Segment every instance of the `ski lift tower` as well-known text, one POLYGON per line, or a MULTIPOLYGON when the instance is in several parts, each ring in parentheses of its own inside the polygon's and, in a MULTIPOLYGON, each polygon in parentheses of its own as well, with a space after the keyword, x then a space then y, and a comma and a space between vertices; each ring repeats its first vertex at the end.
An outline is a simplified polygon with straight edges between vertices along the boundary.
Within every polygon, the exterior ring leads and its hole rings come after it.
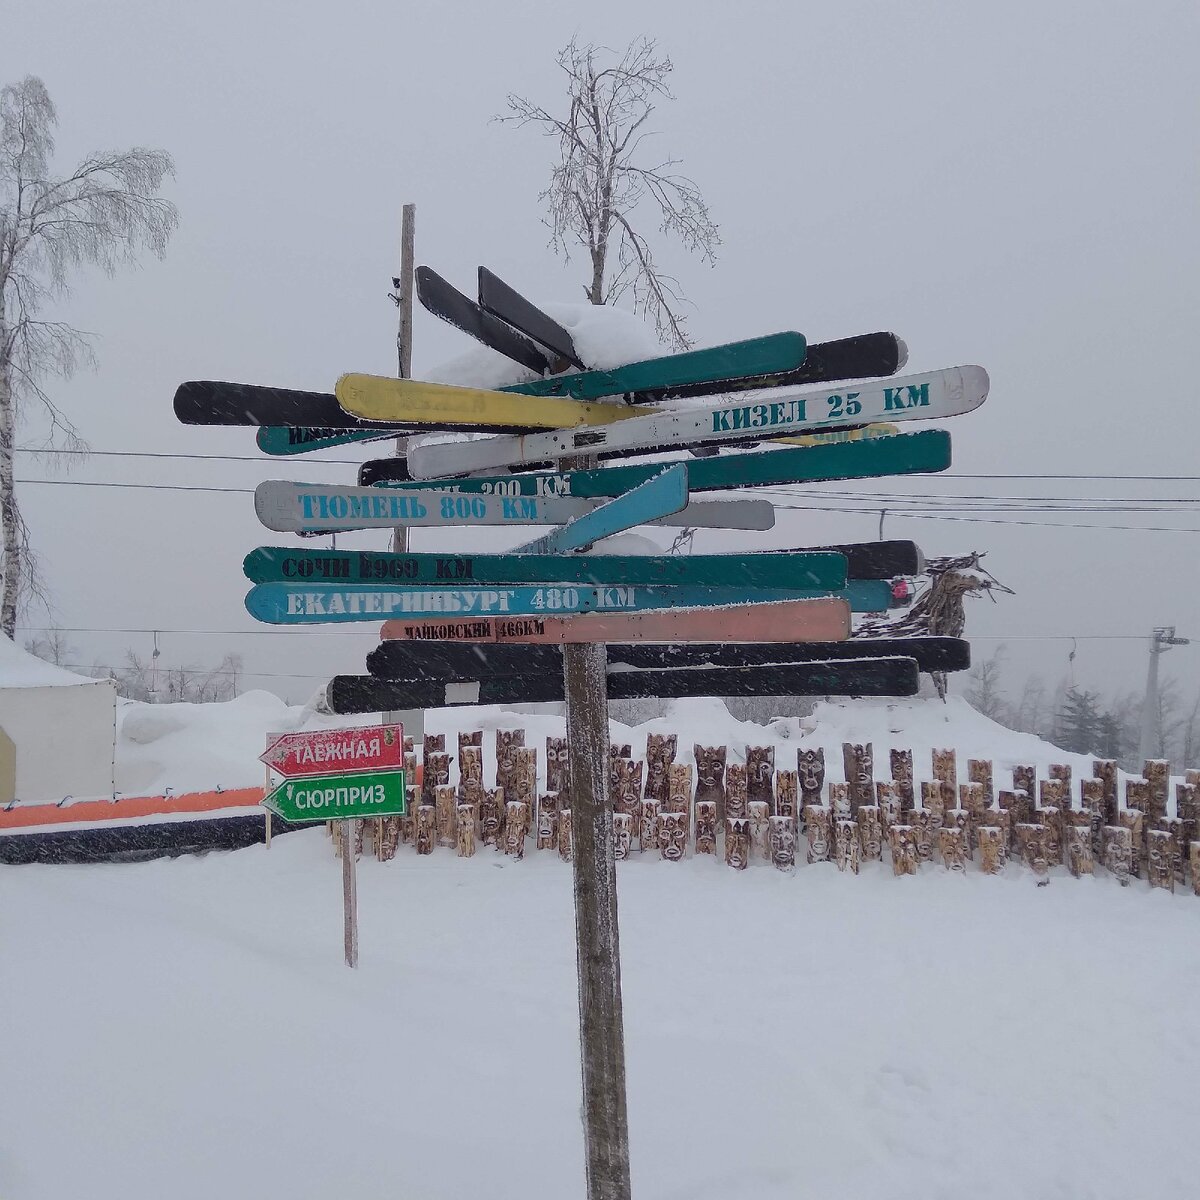
POLYGON ((1144 761, 1154 756, 1155 736, 1158 731, 1157 711, 1158 707, 1158 665, 1160 656, 1173 646, 1190 644, 1190 639, 1176 636, 1176 627, 1156 627, 1152 632, 1146 690, 1143 704, 1141 732, 1138 757, 1144 761))

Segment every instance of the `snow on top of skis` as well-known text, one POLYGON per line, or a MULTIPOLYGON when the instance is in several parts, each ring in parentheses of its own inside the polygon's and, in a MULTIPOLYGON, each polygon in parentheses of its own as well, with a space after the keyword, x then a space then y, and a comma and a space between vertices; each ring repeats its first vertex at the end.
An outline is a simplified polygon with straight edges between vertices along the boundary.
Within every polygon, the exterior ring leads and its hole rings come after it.
MULTIPOLYGON (((569 331, 580 356, 592 369, 608 369, 668 353, 648 326, 633 314, 615 307, 584 304, 554 304, 544 306, 545 311, 569 331)), ((420 373, 427 381, 483 388, 495 388, 528 382, 538 378, 538 374, 487 347, 476 344, 462 354, 420 373)))

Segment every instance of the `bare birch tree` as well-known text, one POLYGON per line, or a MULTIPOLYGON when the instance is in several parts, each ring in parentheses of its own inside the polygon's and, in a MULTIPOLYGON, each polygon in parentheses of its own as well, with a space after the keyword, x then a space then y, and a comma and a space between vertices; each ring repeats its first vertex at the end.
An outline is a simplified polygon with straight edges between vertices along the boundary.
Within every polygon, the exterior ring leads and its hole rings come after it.
POLYGON ((48 377, 68 378, 80 364, 94 362, 89 335, 64 322, 42 316, 48 301, 67 294, 71 270, 90 263, 111 274, 145 247, 161 258, 178 219, 174 205, 157 194, 165 178, 173 173, 172 159, 165 151, 136 147, 125 151, 89 153, 69 175, 58 177, 51 172, 57 112, 41 79, 29 76, 0 90, 0 533, 3 543, 3 580, 0 589, 0 633, 13 638, 19 601, 36 576, 27 530, 15 496, 13 462, 16 427, 27 407, 34 406, 50 424, 42 449, 83 446, 77 431, 45 387, 48 377))
POLYGON ((703 261, 713 262, 721 238, 696 182, 674 170, 680 161, 650 154, 646 142, 653 134, 647 124, 659 99, 674 99, 667 82, 673 67, 669 58, 659 54, 656 42, 644 37, 633 41, 619 57, 613 50, 572 39, 556 58, 569 83, 565 116, 558 116, 530 100, 511 93, 507 99, 508 113, 497 119, 536 126, 559 141, 560 160, 553 168, 550 185, 539 196, 548 206, 553 246, 568 259, 577 243, 588 251, 592 275, 584 290, 591 304, 605 304, 631 292, 635 309, 653 320, 660 335, 680 350, 690 345, 683 311, 685 300, 679 281, 659 266, 642 223, 652 211, 660 233, 674 238, 703 261))

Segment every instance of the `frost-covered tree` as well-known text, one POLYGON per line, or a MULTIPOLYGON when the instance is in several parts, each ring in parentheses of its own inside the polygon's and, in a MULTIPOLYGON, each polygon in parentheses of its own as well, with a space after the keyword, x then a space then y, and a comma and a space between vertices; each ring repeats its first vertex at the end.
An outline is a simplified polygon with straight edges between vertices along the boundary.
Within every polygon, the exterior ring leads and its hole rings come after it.
POLYGON ((55 175, 52 165, 57 112, 41 79, 29 76, 0 90, 0 533, 3 543, 3 579, 0 588, 0 632, 12 639, 22 592, 36 587, 35 564, 15 493, 13 463, 16 427, 27 405, 38 407, 49 426, 43 448, 82 446, 75 429, 45 387, 48 377, 69 377, 79 364, 93 360, 88 335, 44 314, 48 302, 67 293, 72 271, 89 264, 111 273, 146 248, 161 257, 177 221, 176 207, 158 194, 164 179, 173 172, 172 160, 165 151, 142 148, 88 154, 68 175, 55 175))
POLYGON ((1100 742, 1100 728, 1103 715, 1098 706, 1098 694, 1070 686, 1066 692, 1063 704, 1057 715, 1055 742, 1068 751, 1085 754, 1095 751, 1100 742))
POLYGON ((973 665, 968 674, 968 684, 965 694, 968 703, 985 717, 1007 724, 1009 707, 1000 690, 1000 678, 1006 647, 1001 644, 990 657, 973 665))
POLYGON ((655 41, 642 36, 620 53, 572 39, 556 58, 567 79, 566 109, 553 111, 514 93, 507 97, 508 113, 497 119, 534 125, 559 142, 559 158, 541 198, 547 206, 553 244, 567 259, 578 244, 587 249, 592 273, 584 289, 591 304, 605 304, 631 292, 635 309, 653 320, 660 335, 681 350, 689 345, 683 308, 685 301, 679 281, 660 267, 645 231, 651 222, 704 261, 713 261, 721 238, 696 182, 675 170, 680 161, 653 153, 649 123, 658 99, 673 99, 667 80, 674 67, 668 57, 660 55, 655 41))

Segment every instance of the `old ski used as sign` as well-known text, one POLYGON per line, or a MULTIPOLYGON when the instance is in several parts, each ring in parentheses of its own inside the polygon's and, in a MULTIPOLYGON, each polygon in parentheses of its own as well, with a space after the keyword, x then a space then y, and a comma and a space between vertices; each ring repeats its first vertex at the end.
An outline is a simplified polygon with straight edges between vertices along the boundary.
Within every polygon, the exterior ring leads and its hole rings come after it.
MULTIPOLYGON (((556 615, 592 612, 634 612, 675 608, 727 606, 763 601, 819 598, 830 593, 812 589, 781 590, 737 587, 560 585, 491 587, 372 587, 360 585, 269 583, 253 587, 244 601, 250 614, 263 622, 277 624, 309 624, 371 621, 402 616, 429 616, 459 618, 556 615)), ((834 595, 847 599, 854 611, 886 611, 891 591, 883 581, 855 581, 834 595)))
POLYGON ((243 573, 254 583, 293 582, 377 584, 390 582, 413 584, 473 583, 478 585, 555 583, 728 586, 732 581, 758 588, 842 588, 847 580, 847 556, 833 552, 781 552, 736 554, 650 555, 574 555, 397 553, 284 547, 259 547, 244 558, 243 573))
MULTIPOLYGON (((635 671, 626 670, 608 671, 606 679, 609 699, 800 695, 912 696, 919 690, 919 671, 915 660, 903 657, 746 667, 721 667, 635 671)), ((481 704, 561 702, 564 698, 562 673, 550 672, 532 675, 492 676, 472 681, 447 683, 428 679, 384 680, 369 676, 334 676, 325 692, 331 711, 344 714, 399 710, 403 707, 444 707, 481 704)))
POLYGON ((885 385, 873 383, 840 390, 790 394, 759 403, 729 404, 639 416, 607 427, 583 430, 564 430, 524 436, 503 436, 463 443, 413 445, 408 453, 408 468, 414 478, 425 479, 472 472, 500 466, 534 465, 576 454, 600 454, 613 451, 641 454, 762 439, 776 434, 868 423, 882 419, 897 421, 941 419, 971 411, 983 403, 988 394, 988 377, 982 367, 967 366, 896 379, 885 385))

